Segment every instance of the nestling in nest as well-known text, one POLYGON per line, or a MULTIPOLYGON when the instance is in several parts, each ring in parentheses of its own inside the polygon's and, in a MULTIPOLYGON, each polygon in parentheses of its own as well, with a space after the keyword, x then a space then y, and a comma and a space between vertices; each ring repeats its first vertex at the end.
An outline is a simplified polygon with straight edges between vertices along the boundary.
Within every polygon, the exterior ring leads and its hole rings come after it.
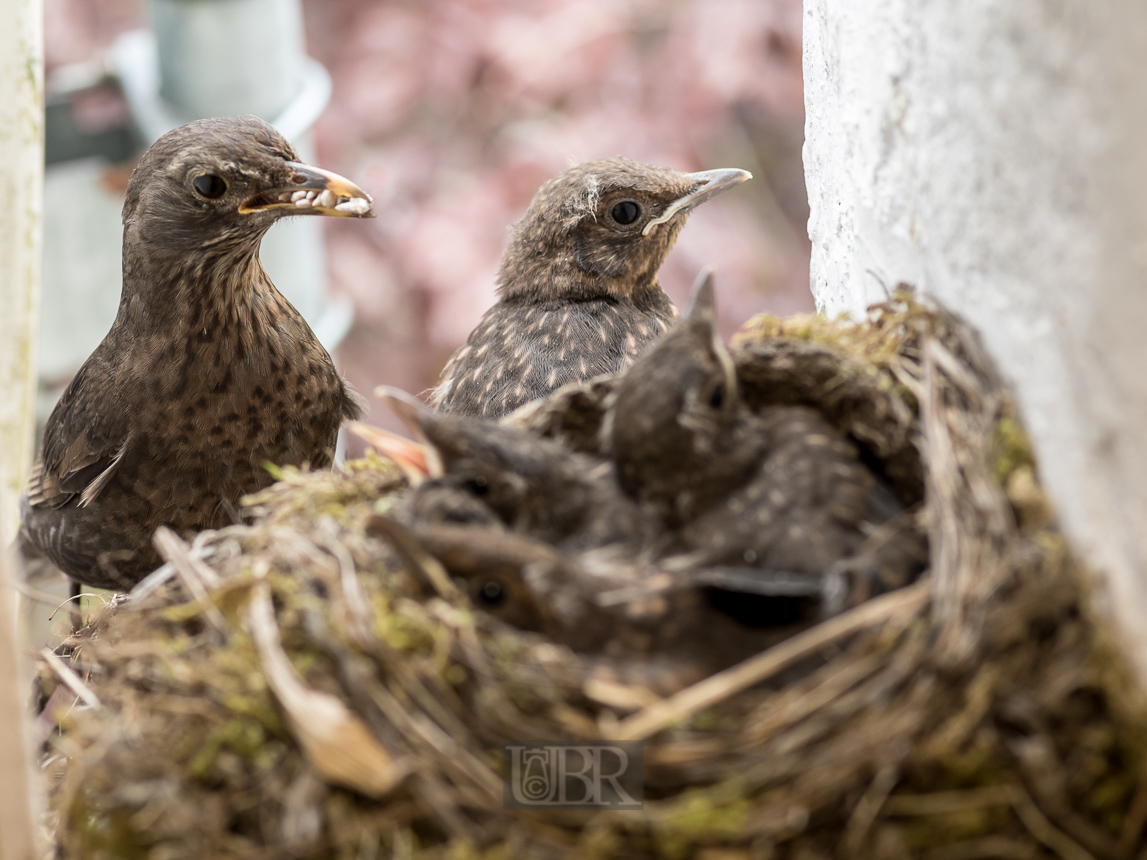
MULTIPOLYGON (((564 564, 605 571, 628 525, 601 501, 589 473, 572 468, 566 478, 590 494, 564 512, 533 505, 510 521, 479 496, 477 507, 449 486, 450 466, 412 493, 396 468, 373 455, 333 474, 283 473, 280 482, 247 501, 254 523, 202 534, 191 548, 166 532, 157 536, 171 578, 153 580, 74 638, 71 668, 85 681, 88 700, 62 720, 52 804, 61 853, 74 857, 420 856, 481 857, 1136 857, 1143 848, 1147 806, 1140 712, 1121 692, 1122 675, 1085 612, 1079 572, 1052 520, 1012 405, 973 334, 958 320, 904 295, 872 310, 867 322, 758 318, 744 327, 731 352, 737 388, 758 417, 774 406, 813 408, 826 437, 845 439, 900 510, 920 501, 929 544, 929 573, 910 585, 886 590, 879 565, 842 565, 846 600, 800 570, 756 564, 793 577, 757 577, 768 588, 806 588, 800 599, 817 608, 777 641, 727 653, 711 619, 666 637, 659 624, 715 607, 688 596, 748 588, 742 539, 714 545, 688 531, 698 512, 668 507, 648 479, 621 509, 672 538, 663 547, 622 557, 637 569, 687 555, 697 563, 667 570, 687 580, 637 600, 619 584, 614 603, 590 600, 559 577, 564 564), (646 803, 636 811, 504 811, 500 745, 507 739, 644 739, 646 803), (506 584, 514 611, 485 612, 466 567, 506 584), (624 648, 592 642, 601 631, 622 629, 624 648), (631 624, 593 622, 620 610, 631 624)), ((511 416, 502 431, 563 446, 593 463, 618 382, 600 381, 571 388, 511 416)), ((435 451, 465 450, 438 438, 435 451)))
MULTIPOLYGON (((860 447, 812 406, 767 402, 768 391, 742 391, 732 357, 716 335, 712 278, 707 273, 700 280, 685 320, 622 376, 600 381, 597 392, 607 392, 598 421, 587 420, 570 439, 557 424, 537 432, 538 408, 504 422, 435 413, 400 391, 380 390, 424 442, 420 451, 369 426, 352 425, 356 432, 406 465, 415 489, 397 502, 394 519, 379 517, 371 527, 394 541, 413 570, 422 570, 419 554, 427 552, 463 582, 479 608, 596 659, 596 671, 667 695, 874 594, 908 583, 927 563, 926 541, 892 489, 863 461, 860 447)), ((567 415, 568 397, 555 400, 556 415, 567 415)), ((919 502, 917 487, 904 487, 908 503, 919 502)))

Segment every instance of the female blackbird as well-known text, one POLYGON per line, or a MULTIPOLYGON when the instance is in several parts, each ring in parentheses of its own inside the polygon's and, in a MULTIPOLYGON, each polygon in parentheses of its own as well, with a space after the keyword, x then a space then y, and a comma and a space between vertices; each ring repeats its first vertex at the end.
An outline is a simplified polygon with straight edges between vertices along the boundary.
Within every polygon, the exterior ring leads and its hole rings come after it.
POLYGON ((371 197, 341 176, 300 164, 291 145, 270 125, 254 117, 198 120, 167 133, 146 152, 129 181, 124 208, 123 289, 117 316, 107 336, 76 374, 47 421, 41 451, 21 502, 23 537, 75 580, 98 587, 125 589, 159 564, 150 536, 162 524, 184 533, 226 525, 235 519, 241 497, 272 482, 266 464, 329 466, 340 421, 359 416, 363 409, 302 317, 275 288, 258 260, 261 238, 279 217, 296 214, 371 217, 371 197))
POLYGON ((579 381, 626 368, 670 327, 678 312, 659 285, 657 271, 684 225, 688 212, 704 201, 751 177, 745 170, 725 169, 688 173, 640 164, 620 157, 574 166, 543 185, 516 226, 498 275, 500 297, 446 366, 433 400, 440 411, 497 418, 572 381, 579 381))

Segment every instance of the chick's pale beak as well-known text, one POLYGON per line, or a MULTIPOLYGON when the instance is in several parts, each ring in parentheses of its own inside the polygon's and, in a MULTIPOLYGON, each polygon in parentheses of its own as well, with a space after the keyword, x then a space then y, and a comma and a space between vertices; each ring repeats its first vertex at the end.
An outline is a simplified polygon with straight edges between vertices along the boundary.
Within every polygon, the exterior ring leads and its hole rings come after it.
POLYGON ((722 368, 727 395, 723 400, 725 412, 731 409, 734 402, 738 384, 735 364, 730 352, 723 342, 717 329, 717 316, 713 268, 706 266, 698 275, 692 287, 690 305, 685 318, 691 323, 703 325, 709 331, 710 347, 722 368))
POLYGON ((433 450, 429 446, 421 444, 383 429, 357 421, 351 421, 347 426, 350 431, 373 447, 376 451, 392 460, 404 474, 411 486, 419 486, 427 477, 440 477, 440 465, 435 459, 433 450), (439 474, 433 474, 436 465, 439 469, 439 474))
POLYGON ((338 217, 374 217, 372 196, 344 177, 316 167, 288 161, 287 166, 294 172, 287 186, 259 194, 244 203, 239 210, 241 214, 278 208, 289 208, 296 214, 314 214, 338 217))
POLYGON ((428 476, 432 478, 442 477, 445 471, 442 459, 437 448, 427 436, 424 428, 427 422, 432 421, 436 414, 430 407, 407 392, 392 386, 380 385, 374 389, 375 396, 382 400, 406 425, 421 447, 426 464, 428 476))
POLYGON ((723 168, 686 174, 694 183, 689 192, 672 202, 660 216, 649 221, 642 231, 642 235, 648 235, 653 228, 668 221, 677 215, 690 210, 713 197, 732 187, 752 178, 752 174, 746 170, 730 168, 723 168))

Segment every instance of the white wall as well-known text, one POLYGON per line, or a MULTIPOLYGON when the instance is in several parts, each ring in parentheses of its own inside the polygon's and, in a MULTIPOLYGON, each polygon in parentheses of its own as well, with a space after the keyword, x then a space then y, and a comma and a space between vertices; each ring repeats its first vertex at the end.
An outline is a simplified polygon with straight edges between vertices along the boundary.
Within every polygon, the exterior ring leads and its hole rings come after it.
POLYGON ((1061 0, 805 0, 804 57, 807 117, 805 163, 811 207, 812 283, 818 307, 828 313, 861 309, 903 280, 916 284, 974 322, 1015 389, 1041 459, 1042 472, 1071 538, 1108 583, 1107 599, 1147 679, 1147 4, 1133 0, 1084 3, 1061 0))
POLYGON ((18 514, 16 501, 31 454, 36 385, 34 361, 35 333, 38 320, 43 162, 42 39, 42 6, 40 0, 0 0, 0 94, 0 222, 0 544, 7 545, 15 536, 18 514))
POLYGON ((11 579, 15 571, 7 552, 17 522, 16 497, 29 458, 36 379, 33 366, 40 264, 40 213, 43 164, 42 47, 42 8, 40 0, 0 0, 0 126, 0 271, 0 739, 0 860, 32 860, 45 854, 35 842, 39 790, 32 768, 33 758, 27 739, 26 701, 29 682, 20 660, 22 648, 16 638, 11 579))

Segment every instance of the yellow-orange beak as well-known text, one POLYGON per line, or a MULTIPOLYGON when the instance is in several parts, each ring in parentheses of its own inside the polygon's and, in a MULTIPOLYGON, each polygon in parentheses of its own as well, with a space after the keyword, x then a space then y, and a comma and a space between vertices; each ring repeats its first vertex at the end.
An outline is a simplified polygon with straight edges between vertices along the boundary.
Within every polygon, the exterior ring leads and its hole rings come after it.
POLYGON ((316 167, 289 161, 287 165, 293 172, 289 184, 283 187, 260 193, 243 203, 238 210, 242 214, 279 208, 291 209, 293 214, 312 214, 336 217, 368 218, 374 217, 372 196, 343 176, 316 167))

